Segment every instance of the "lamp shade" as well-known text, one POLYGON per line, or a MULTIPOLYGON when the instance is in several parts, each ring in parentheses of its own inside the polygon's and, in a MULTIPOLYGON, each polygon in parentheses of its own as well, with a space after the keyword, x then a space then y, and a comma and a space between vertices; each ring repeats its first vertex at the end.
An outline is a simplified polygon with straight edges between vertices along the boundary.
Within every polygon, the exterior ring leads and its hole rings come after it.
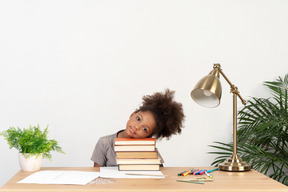
POLYGON ((217 107, 220 103, 221 96, 222 92, 222 88, 221 83, 219 77, 219 70, 215 69, 209 73, 210 74, 204 77, 197 83, 195 87, 191 92, 191 96, 194 101, 200 105, 206 107, 210 108, 217 107))

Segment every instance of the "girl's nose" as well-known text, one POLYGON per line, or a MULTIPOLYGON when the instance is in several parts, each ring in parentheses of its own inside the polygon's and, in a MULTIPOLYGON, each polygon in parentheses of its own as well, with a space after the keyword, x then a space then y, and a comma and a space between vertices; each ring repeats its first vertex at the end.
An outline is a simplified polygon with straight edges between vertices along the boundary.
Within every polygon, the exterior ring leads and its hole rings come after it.
POLYGON ((139 126, 137 125, 136 124, 135 128, 138 132, 139 129, 139 126))

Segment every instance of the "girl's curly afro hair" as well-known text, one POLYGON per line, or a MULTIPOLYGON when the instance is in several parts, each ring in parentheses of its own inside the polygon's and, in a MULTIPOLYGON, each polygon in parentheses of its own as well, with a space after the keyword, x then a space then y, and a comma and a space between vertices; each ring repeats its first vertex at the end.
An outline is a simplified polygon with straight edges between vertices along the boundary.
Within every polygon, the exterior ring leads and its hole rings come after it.
POLYGON ((154 93, 153 95, 149 95, 143 96, 143 100, 142 105, 137 111, 151 111, 156 121, 156 127, 152 135, 156 137, 156 139, 160 139, 164 138, 164 137, 168 139, 174 134, 181 133, 181 129, 183 126, 183 121, 184 123, 185 116, 183 112, 182 104, 177 102, 173 100, 175 91, 172 91, 168 89, 166 89, 164 93, 158 92, 154 93))

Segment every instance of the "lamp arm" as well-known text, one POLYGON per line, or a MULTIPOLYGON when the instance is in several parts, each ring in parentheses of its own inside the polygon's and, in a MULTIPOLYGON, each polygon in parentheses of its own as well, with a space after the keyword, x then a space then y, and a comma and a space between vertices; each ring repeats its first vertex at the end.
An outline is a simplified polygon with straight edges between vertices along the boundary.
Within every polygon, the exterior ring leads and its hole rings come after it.
POLYGON ((230 85, 231 89, 231 93, 233 93, 237 95, 241 101, 243 105, 246 105, 246 100, 244 100, 240 94, 240 92, 239 92, 237 87, 230 82, 230 81, 224 73, 221 68, 220 64, 214 64, 214 69, 217 69, 227 82, 230 85))

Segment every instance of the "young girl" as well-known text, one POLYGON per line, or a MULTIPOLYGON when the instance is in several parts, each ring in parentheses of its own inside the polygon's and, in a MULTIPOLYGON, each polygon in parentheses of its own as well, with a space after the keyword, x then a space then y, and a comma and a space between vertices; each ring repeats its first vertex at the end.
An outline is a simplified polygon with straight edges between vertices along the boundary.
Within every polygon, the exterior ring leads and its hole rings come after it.
POLYGON ((182 104, 177 102, 173 100, 174 95, 174 91, 167 90, 163 93, 157 92, 152 95, 148 95, 143 97, 142 106, 130 115, 130 117, 126 125, 126 130, 121 130, 114 134, 102 137, 98 141, 93 152, 91 159, 94 163, 94 167, 107 166, 117 166, 116 159, 116 154, 114 150, 114 139, 118 137, 119 138, 141 138, 154 137, 157 139, 167 138, 168 140, 173 134, 180 133, 183 126, 183 122, 185 117, 183 111, 182 104))

